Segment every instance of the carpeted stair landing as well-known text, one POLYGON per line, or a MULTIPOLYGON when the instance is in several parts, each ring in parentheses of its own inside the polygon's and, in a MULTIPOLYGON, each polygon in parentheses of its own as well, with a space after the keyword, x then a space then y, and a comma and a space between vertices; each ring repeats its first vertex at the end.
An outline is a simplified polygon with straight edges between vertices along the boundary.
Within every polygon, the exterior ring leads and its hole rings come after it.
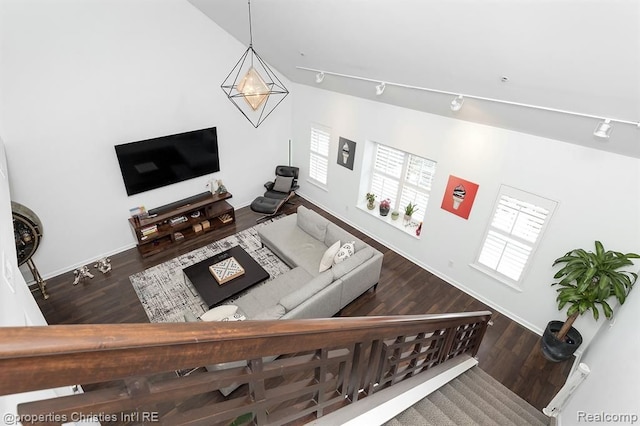
POLYGON ((504 426, 509 425, 522 426, 529 425, 544 426, 549 425, 549 418, 476 366, 472 368, 418 402, 386 423, 385 426, 448 426, 497 425, 504 426))

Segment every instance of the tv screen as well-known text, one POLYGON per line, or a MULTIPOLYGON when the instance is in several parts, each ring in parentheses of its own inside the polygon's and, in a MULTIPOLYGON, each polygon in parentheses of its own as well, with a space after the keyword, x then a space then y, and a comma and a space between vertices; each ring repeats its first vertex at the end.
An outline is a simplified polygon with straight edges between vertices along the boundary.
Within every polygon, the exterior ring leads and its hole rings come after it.
POLYGON ((198 130, 114 146, 117 156, 125 186, 128 195, 132 195, 200 176, 220 171, 216 127, 198 130))

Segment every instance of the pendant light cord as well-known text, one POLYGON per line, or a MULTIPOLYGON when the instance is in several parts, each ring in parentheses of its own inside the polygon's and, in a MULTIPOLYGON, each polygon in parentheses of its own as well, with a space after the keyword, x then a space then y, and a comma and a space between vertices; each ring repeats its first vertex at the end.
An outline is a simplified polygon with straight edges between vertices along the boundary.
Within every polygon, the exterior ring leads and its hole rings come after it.
POLYGON ((248 8, 249 14, 248 12, 249 20, 249 24, 250 40, 249 47, 252 47, 252 28, 251 9, 251 4, 250 0, 248 0, 248 8))

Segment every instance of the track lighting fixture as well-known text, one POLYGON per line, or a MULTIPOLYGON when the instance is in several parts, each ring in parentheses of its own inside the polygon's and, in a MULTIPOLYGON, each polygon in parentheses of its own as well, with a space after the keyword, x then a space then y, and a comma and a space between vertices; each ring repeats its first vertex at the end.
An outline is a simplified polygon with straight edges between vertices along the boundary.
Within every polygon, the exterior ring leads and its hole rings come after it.
POLYGON ((593 133, 596 137, 604 139, 609 139, 612 129, 612 127, 610 123, 612 121, 609 119, 605 119, 605 120, 599 123, 593 133))
MULTIPOLYGON (((540 110, 576 116, 602 120, 596 128, 593 134, 599 138, 608 139, 612 130, 612 122, 632 125, 636 127, 640 130, 640 121, 635 121, 617 118, 610 118, 604 119, 600 116, 579 112, 548 107, 485 97, 468 94, 462 94, 449 91, 417 86, 396 82, 382 82, 371 78, 345 74, 298 66, 297 69, 323 74, 375 83, 380 83, 376 85, 376 95, 380 96, 384 91, 387 84, 393 86, 421 91, 455 96, 455 98, 451 103, 450 107, 452 111, 457 111, 461 109, 465 98, 469 98, 477 100, 540 110)), ((502 82, 508 80, 508 77, 503 77, 502 82)))
POLYGON ((316 78, 315 80, 318 84, 323 82, 325 76, 324 72, 320 71, 322 72, 320 72, 316 74, 316 78))
POLYGON ((451 110, 455 112, 459 111, 461 109, 464 102, 464 96, 460 95, 453 99, 453 100, 450 105, 451 110))

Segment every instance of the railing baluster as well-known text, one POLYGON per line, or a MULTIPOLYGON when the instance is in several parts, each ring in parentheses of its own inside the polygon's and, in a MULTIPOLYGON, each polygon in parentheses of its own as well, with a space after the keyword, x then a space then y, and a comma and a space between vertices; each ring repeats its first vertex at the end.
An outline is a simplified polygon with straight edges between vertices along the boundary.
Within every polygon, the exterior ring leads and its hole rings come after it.
MULTIPOLYGON (((317 382, 322 385, 326 384, 327 378, 327 360, 328 350, 325 348, 321 348, 316 351, 316 357, 322 361, 321 365, 315 369, 315 378, 317 382)), ((317 413, 317 417, 321 417, 323 414, 323 405, 325 401, 325 396, 324 385, 316 392, 316 399, 318 407, 316 413, 317 413)))
POLYGON ((376 339, 378 340, 373 341, 371 347, 371 351, 369 359, 369 367, 366 372, 365 381, 365 390, 368 395, 374 393, 374 388, 378 380, 377 372, 379 371, 379 366, 381 358, 381 354, 383 349, 383 343, 381 339, 376 339))

